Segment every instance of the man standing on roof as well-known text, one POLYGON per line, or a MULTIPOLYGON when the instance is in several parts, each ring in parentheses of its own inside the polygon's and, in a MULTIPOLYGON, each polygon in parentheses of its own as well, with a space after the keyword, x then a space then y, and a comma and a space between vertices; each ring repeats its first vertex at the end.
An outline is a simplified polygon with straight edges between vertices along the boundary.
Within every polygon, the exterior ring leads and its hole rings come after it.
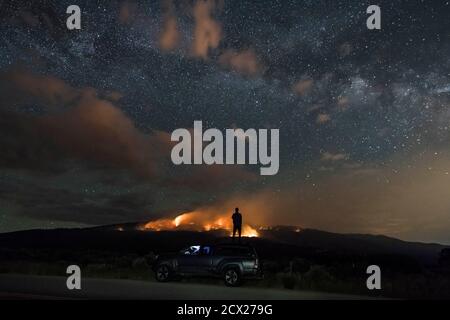
POLYGON ((233 224, 233 242, 235 237, 236 232, 238 232, 239 239, 239 243, 241 239, 242 223, 242 216, 240 212, 239 214, 239 208, 235 208, 235 211, 232 216, 233 224))

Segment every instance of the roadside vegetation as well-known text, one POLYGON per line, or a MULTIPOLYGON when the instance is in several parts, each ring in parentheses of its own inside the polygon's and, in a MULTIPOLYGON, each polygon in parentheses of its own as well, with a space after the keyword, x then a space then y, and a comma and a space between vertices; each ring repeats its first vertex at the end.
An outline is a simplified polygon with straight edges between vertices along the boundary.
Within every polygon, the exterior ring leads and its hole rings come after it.
MULTIPOLYGON (((292 259, 262 260, 265 276, 263 280, 253 281, 248 281, 243 285, 252 287, 269 288, 277 288, 289 290, 305 290, 400 298, 450 298, 450 265, 444 253, 439 265, 425 268, 420 266, 413 260, 406 257, 396 256, 377 257, 376 261, 382 261, 382 290, 369 291, 366 287, 366 278, 365 267, 369 264, 371 259, 362 257, 350 259, 322 258, 317 261, 308 258, 298 257, 292 259)), ((35 249, 24 249, 18 250, 0 249, 0 273, 66 276, 65 272, 68 265, 75 264, 80 265, 84 277, 99 278, 128 279, 150 281, 156 281, 150 267, 156 256, 152 251, 144 254, 126 254, 114 252, 90 250, 74 251, 35 249), (73 261, 71 257, 77 257, 77 264, 73 261)), ((222 281, 218 279, 202 278, 192 278, 178 281, 222 285, 222 281)))

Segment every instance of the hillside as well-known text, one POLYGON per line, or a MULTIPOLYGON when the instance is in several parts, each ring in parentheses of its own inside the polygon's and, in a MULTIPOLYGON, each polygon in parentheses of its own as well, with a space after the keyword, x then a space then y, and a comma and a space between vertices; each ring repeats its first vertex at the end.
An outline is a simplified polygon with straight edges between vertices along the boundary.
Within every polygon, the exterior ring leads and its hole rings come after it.
MULTIPOLYGON (((16 249, 91 250, 144 254, 150 252, 176 251, 188 245, 198 243, 211 243, 231 241, 224 231, 199 232, 189 231, 161 231, 157 232, 136 230, 135 224, 121 225, 121 231, 117 231, 117 226, 104 226, 91 228, 73 229, 31 230, 0 234, 0 248, 12 250, 16 249)), ((445 246, 438 244, 431 244, 403 241, 398 239, 381 236, 354 234, 340 234, 309 229, 295 230, 291 227, 275 227, 268 230, 260 231, 261 238, 244 238, 244 242, 254 245, 262 257, 273 259, 301 256, 315 257, 313 256, 353 255, 364 257, 376 255, 399 255, 409 257, 425 265, 436 264, 439 253, 445 246)))

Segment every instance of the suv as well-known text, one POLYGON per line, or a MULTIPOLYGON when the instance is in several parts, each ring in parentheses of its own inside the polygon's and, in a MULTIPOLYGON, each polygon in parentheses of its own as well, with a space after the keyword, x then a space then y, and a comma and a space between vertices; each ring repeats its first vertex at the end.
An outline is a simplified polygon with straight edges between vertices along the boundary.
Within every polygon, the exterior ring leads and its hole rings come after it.
POLYGON ((196 245, 190 246, 176 253, 157 256, 153 268, 157 280, 161 282, 166 282, 176 276, 203 276, 222 277, 227 286, 239 286, 243 279, 250 279, 261 278, 261 271, 257 254, 253 247, 245 245, 240 245, 226 244, 213 246, 207 245, 196 245))

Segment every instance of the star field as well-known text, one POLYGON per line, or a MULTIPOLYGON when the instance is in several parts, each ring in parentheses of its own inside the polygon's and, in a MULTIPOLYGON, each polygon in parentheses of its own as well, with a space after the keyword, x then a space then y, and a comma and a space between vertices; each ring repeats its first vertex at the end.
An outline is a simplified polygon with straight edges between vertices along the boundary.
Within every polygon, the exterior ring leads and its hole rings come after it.
POLYGON ((368 30, 366 8, 372 3, 365 1, 168 1, 76 1, 82 11, 82 30, 69 31, 65 27, 67 1, 38 1, 33 4, 11 1, 2 4, 0 19, 0 85, 2 122, 0 148, 4 151, 0 161, 1 218, 0 232, 28 228, 30 218, 36 227, 101 224, 151 219, 238 198, 241 207, 272 198, 272 207, 250 214, 255 223, 294 224, 334 231, 380 233, 411 239, 450 242, 450 201, 446 195, 450 185, 449 123, 450 119, 450 3, 446 1, 381 1, 382 30, 368 30), (202 120, 205 126, 220 128, 276 128, 280 130, 280 173, 274 177, 255 177, 251 166, 230 169, 175 168, 167 161, 166 138, 176 128, 191 128, 194 120, 202 120))

